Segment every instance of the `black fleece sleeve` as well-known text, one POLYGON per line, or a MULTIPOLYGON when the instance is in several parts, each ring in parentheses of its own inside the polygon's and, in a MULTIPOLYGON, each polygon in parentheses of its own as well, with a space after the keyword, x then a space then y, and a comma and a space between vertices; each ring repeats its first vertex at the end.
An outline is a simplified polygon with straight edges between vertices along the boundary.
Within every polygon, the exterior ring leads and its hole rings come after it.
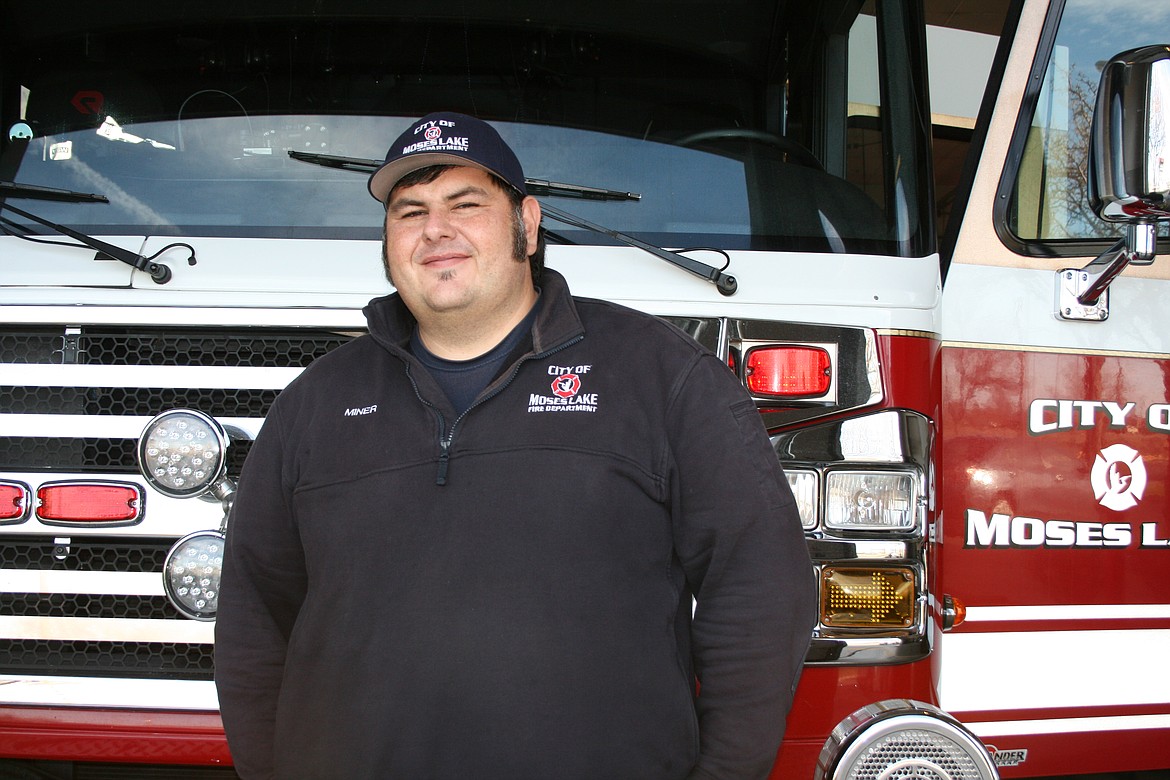
POLYGON ((284 474, 286 453, 279 409, 274 407, 248 455, 228 525, 227 541, 215 635, 215 677, 223 721, 236 770, 243 780, 265 780, 273 777, 275 719, 289 636, 305 595, 305 562, 291 509, 291 498, 284 474))
POLYGON ((711 354, 700 355, 678 387, 668 409, 667 430, 673 465, 672 488, 675 546, 698 605, 691 628, 694 661, 699 683, 700 758, 691 776, 694 780, 765 778, 773 765, 815 620, 815 586, 813 569, 792 495, 753 402, 725 366, 711 354))

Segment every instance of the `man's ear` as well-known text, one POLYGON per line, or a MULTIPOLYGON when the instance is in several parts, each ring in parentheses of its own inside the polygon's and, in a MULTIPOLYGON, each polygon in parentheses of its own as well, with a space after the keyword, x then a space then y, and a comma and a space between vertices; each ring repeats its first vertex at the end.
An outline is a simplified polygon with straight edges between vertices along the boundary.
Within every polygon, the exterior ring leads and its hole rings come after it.
POLYGON ((538 233, 541 220, 541 211, 539 202, 533 196, 526 196, 522 203, 522 214, 527 242, 526 255, 530 256, 537 251, 538 241, 538 233))

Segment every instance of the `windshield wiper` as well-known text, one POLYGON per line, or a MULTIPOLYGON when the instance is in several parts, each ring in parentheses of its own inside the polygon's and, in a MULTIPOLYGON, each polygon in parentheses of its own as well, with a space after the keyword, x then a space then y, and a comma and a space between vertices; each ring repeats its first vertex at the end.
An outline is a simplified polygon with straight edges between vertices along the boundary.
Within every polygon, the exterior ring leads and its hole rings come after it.
POLYGON ((585 229, 605 235, 654 255, 682 269, 713 283, 721 294, 728 296, 735 294, 738 284, 734 276, 726 274, 723 269, 713 267, 677 252, 671 251, 648 243, 627 234, 595 224, 575 215, 542 203, 542 213, 565 224, 585 229))
MULTIPOLYGON (((640 200, 641 194, 537 179, 526 178, 525 183, 530 194, 535 195, 572 197, 596 200, 640 200)), ((384 161, 365 158, 357 158, 289 150, 288 155, 295 160, 321 166, 361 173, 371 174, 383 165, 384 161)))
MULTIPOLYGON (((129 265, 150 275, 155 283, 164 284, 171 280, 172 272, 169 267, 153 261, 161 252, 149 258, 89 236, 66 226, 52 222, 18 208, 4 201, 0 201, 0 209, 5 209, 53 230, 97 251, 99 259, 104 255, 129 265)), ((104 196, 8 182, 0 182, 0 196, 7 198, 24 198, 70 202, 109 202, 104 196)), ((27 234, 23 235, 8 230, 11 235, 22 238, 30 238, 27 234)), ((18 227, 9 220, 2 220, 8 225, 18 227)))
MULTIPOLYGON (((725 273, 723 269, 715 268, 676 252, 661 248, 620 232, 591 223, 584 219, 542 203, 544 213, 562 223, 599 233, 650 253, 674 265, 713 283, 721 294, 729 296, 736 292, 738 284, 735 278, 725 273)), ((640 200, 641 194, 526 178, 525 183, 531 195, 572 197, 596 200, 640 200)), ((304 152, 289 149, 288 154, 292 159, 318 165, 369 174, 380 168, 384 161, 304 152)))
POLYGON ((65 202, 92 202, 109 203, 108 198, 97 194, 76 192, 68 190, 35 185, 19 184, 0 180, 0 200, 7 198, 18 198, 65 202))
POLYGON ((295 160, 325 167, 346 170, 361 173, 371 174, 385 162, 366 158, 357 158, 315 153, 311 153, 294 150, 288 150, 288 156, 295 160))
POLYGON ((526 179, 525 184, 530 193, 534 195, 573 197, 586 199, 611 201, 620 200, 641 200, 640 193, 625 192, 600 188, 535 179, 526 179))

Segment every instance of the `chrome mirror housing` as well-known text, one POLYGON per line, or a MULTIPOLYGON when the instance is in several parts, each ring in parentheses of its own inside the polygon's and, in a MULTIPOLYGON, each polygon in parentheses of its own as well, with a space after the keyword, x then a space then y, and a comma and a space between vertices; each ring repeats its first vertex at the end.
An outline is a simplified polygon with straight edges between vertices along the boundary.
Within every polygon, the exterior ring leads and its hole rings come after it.
POLYGON ((1132 224, 1170 219, 1170 45, 1158 45, 1139 48, 1116 55, 1104 67, 1096 102, 1090 148, 1089 195, 1092 207, 1102 220, 1132 224))
POLYGON ((1101 322, 1109 318, 1108 286, 1129 264, 1146 265, 1153 263, 1156 252, 1156 222, 1170 219, 1170 45, 1153 45, 1130 50, 1114 56, 1104 67, 1096 101, 1091 132, 1088 168, 1088 195, 1091 207, 1102 220, 1126 225, 1126 236, 1082 269, 1064 268, 1057 271, 1056 314, 1058 319, 1101 322))

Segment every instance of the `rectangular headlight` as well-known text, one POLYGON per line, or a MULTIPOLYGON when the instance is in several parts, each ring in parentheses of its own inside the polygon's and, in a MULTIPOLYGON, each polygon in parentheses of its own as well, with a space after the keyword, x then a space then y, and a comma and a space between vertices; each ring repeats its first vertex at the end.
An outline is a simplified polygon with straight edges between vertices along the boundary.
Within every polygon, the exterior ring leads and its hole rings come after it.
POLYGON ((914 530, 916 523, 917 492, 915 476, 911 473, 884 471, 842 471, 829 472, 826 478, 826 526, 841 530, 914 530))
POLYGON ((790 470, 785 467, 785 475, 796 501, 800 516, 802 527, 806 530, 816 528, 818 516, 818 482, 816 472, 796 469, 790 470))

